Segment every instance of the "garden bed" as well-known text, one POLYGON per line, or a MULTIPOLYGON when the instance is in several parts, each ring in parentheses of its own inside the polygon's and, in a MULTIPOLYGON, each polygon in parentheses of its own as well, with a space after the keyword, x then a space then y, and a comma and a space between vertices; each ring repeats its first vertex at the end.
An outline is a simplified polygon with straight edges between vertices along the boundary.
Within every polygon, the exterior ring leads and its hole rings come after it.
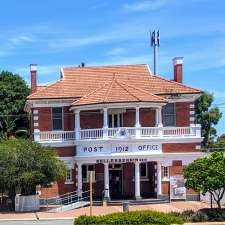
POLYGON ((81 216, 74 221, 74 225, 132 225, 130 224, 139 225, 161 225, 182 224, 186 223, 191 224, 191 223, 208 222, 225 222, 225 209, 219 209, 215 208, 213 209, 209 208, 205 208, 197 211, 196 212, 189 210, 182 213, 170 212, 172 213, 164 213, 153 211, 136 211, 124 213, 117 213, 101 216, 81 216))
POLYGON ((164 225, 179 224, 183 224, 185 221, 180 215, 172 213, 163 213, 152 211, 133 211, 135 212, 120 213, 116 213, 108 215, 100 216, 82 216, 74 220, 74 225, 164 225))

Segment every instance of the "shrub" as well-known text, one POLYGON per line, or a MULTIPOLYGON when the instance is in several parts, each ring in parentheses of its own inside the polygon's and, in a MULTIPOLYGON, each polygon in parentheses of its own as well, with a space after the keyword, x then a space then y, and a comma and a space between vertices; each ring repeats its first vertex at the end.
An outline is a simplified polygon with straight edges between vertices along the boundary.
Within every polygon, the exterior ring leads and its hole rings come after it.
POLYGON ((208 219, 208 221, 214 222, 215 221, 222 222, 220 221, 225 221, 225 209, 220 209, 216 208, 210 209, 212 208, 204 208, 206 209, 202 209, 198 211, 206 215, 207 215, 208 219))
POLYGON ((108 215, 100 216, 82 216, 74 220, 74 225, 162 225, 179 224, 183 224, 184 222, 183 218, 175 215, 176 214, 171 213, 167 214, 153 211, 137 211, 133 212, 121 213, 116 213, 108 215))
MULTIPOLYGON (((218 222, 225 221, 225 209, 220 209, 216 208, 210 209, 212 208, 203 208, 205 209, 201 209, 196 212, 195 212, 191 210, 185 211, 182 213, 180 215, 183 219, 184 221, 195 222, 218 222)), ((179 216, 179 214, 180 213, 175 213, 175 215, 179 216)))
POLYGON ((207 214, 201 211, 197 211, 197 212, 192 215, 191 214, 190 220, 193 222, 207 222, 209 218, 208 218, 207 214))

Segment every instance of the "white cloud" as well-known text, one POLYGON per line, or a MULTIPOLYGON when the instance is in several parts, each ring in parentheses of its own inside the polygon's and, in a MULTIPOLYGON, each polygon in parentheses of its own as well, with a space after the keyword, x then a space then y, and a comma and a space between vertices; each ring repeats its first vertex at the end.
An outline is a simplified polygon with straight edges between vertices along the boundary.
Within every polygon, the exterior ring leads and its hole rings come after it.
POLYGON ((149 11, 153 11, 158 10, 163 7, 169 3, 169 0, 150 0, 140 1, 140 0, 133 3, 128 3, 123 5, 123 9, 128 12, 132 12, 149 11))
POLYGON ((122 55, 126 53, 126 50, 123 48, 121 48, 117 47, 119 48, 114 48, 108 51, 107 54, 113 56, 122 55))
MULTIPOLYGON (((38 66, 37 69, 38 74, 43 75, 55 74, 57 74, 55 75, 60 74, 60 68, 63 66, 59 65, 46 65, 42 66, 38 66)), ((29 66, 25 67, 21 67, 15 68, 15 72, 21 75, 24 75, 29 74, 30 68, 29 70, 29 66)))
POLYGON ((23 35, 19 35, 11 38, 9 38, 9 42, 14 45, 18 45, 24 43, 30 43, 34 42, 34 38, 30 37, 32 36, 23 35))

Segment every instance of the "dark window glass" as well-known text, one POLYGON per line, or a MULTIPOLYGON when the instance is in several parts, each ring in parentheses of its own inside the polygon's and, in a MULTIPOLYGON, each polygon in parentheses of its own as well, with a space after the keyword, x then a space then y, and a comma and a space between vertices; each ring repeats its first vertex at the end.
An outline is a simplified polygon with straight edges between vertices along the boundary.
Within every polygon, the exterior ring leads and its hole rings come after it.
POLYGON ((175 104, 173 103, 169 103, 165 106, 163 106, 162 110, 163 116, 163 120, 164 126, 175 126, 175 117, 176 119, 175 110, 175 104))
POLYGON ((118 127, 118 114, 114 114, 114 127, 118 127))
POLYGON ((120 119, 120 123, 119 126, 122 127, 123 125, 122 121, 123 123, 123 119, 122 114, 119 114, 120 119))
POLYGON ((112 115, 109 115, 108 118, 108 124, 109 128, 112 128, 112 115))
POLYGON ((146 163, 142 163, 141 165, 140 163, 140 173, 141 177, 147 177, 147 164, 146 163))
POLYGON ((89 165, 88 167, 88 171, 94 171, 94 165, 89 165))
POLYGON ((83 179, 87 179, 87 169, 86 165, 82 165, 82 177, 83 179))
POLYGON ((53 130, 62 130, 63 128, 63 113, 62 108, 52 108, 52 126, 53 130))

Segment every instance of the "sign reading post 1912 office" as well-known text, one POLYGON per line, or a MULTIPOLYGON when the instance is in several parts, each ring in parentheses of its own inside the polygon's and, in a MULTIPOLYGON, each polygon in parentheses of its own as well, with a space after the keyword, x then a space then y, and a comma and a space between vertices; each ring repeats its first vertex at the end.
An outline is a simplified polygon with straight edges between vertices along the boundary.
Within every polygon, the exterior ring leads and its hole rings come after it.
POLYGON ((86 144, 77 146, 77 155, 79 156, 90 155, 88 156, 95 155, 106 155, 118 153, 124 154, 131 153, 135 154, 136 153, 141 153, 147 152, 151 154, 160 153, 162 152, 162 144, 160 143, 114 143, 112 144, 86 144))

